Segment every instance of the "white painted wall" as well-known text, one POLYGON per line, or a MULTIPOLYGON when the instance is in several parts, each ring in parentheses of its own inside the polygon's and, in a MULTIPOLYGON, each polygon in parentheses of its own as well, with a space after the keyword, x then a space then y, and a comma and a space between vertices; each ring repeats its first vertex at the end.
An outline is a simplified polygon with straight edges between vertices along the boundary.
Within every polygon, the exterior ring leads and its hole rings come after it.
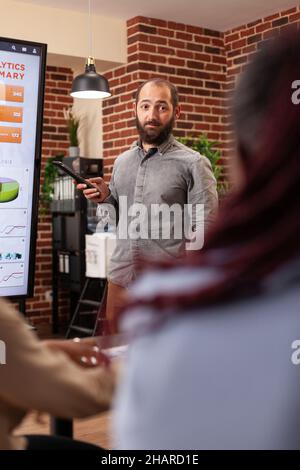
MULTIPOLYGON (((80 12, 47 7, 17 2, 13 0, 1 0, 1 36, 36 41, 48 44, 48 52, 52 54, 59 54, 65 56, 84 58, 88 56, 88 14, 80 12)), ((92 15, 93 51, 95 58, 100 61, 104 61, 122 63, 126 62, 126 21, 119 19, 92 15)))
POLYGON ((74 99, 74 107, 73 105, 74 114, 80 118, 80 125, 78 134, 80 150, 80 155, 85 157, 94 158, 102 158, 102 100, 74 99))
MULTIPOLYGON (((87 11, 82 12, 18 2, 11 0, 0 0, 1 6, 1 36, 16 39, 30 40, 48 44, 47 64, 57 66, 73 68, 75 76, 84 72, 86 57, 92 53, 96 60, 96 69, 100 73, 118 66, 126 62, 127 58, 127 47, 126 22, 122 19, 111 18, 92 14, 91 20, 92 28, 92 51, 89 50, 89 24, 87 11)), ((86 157, 97 158, 102 157, 102 107, 101 100, 85 100, 75 99, 73 110, 82 119, 79 131, 80 155, 86 157)))

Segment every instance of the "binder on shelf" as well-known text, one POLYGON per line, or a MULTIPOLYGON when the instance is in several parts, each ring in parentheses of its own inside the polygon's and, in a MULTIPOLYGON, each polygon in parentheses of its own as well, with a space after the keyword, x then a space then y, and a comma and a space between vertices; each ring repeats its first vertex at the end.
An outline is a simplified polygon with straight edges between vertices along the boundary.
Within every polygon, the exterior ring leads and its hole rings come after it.
MULTIPOLYGON (((71 178, 63 172, 59 173, 55 181, 53 199, 51 204, 53 237, 53 280, 52 327, 54 333, 58 333, 60 324, 59 314, 60 310, 59 299, 59 292, 62 287, 68 289, 70 302, 69 309, 70 317, 73 315, 75 306, 81 293, 86 280, 85 275, 85 234, 95 232, 97 224, 97 220, 96 213, 97 205, 86 200, 82 192, 77 190, 71 178)), ((102 159, 97 159, 78 157, 65 157, 62 161, 74 171, 87 178, 99 176, 103 176, 102 167, 102 159)), ((100 280, 101 288, 98 294, 100 295, 104 289, 104 280, 100 280)), ((95 283, 99 280, 94 279, 95 283)))
MULTIPOLYGON (((76 188, 71 177, 67 175, 62 171, 58 169, 58 176, 55 180, 53 198, 50 207, 51 213, 59 213, 57 212, 68 213, 75 212, 85 208, 86 202, 83 196, 76 188)), ((64 164, 69 167, 74 171, 87 178, 91 177, 100 176, 102 175, 102 159, 98 159, 78 157, 65 157, 63 160, 64 164)))

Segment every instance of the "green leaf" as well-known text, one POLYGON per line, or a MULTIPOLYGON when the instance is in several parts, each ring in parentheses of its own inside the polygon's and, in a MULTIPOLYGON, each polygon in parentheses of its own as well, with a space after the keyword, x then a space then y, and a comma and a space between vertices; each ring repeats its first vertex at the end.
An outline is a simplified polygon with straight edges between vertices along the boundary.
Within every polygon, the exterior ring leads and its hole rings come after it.
POLYGON ((225 174, 223 165, 220 163, 221 155, 220 150, 215 148, 220 144, 216 141, 209 141, 209 140, 206 134, 199 134, 201 135, 191 137, 177 138, 178 141, 187 146, 191 148, 202 155, 207 157, 211 164, 213 173, 216 179, 217 183, 217 189, 219 194, 223 194, 228 191, 229 185, 227 181, 225 181, 225 174))
POLYGON ((55 160, 63 161, 64 155, 59 153, 57 156, 49 157, 46 163, 44 170, 44 181, 41 189, 40 200, 40 214, 45 215, 49 210, 49 206, 53 198, 54 190, 54 181, 58 175, 58 171, 56 166, 51 163, 55 160))

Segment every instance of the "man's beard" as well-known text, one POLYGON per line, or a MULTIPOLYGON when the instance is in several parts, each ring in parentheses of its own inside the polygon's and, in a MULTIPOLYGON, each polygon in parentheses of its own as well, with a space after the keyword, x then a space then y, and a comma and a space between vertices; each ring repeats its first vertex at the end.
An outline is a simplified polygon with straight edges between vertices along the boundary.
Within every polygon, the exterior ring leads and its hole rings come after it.
POLYGON ((136 116, 136 125, 140 138, 143 143, 149 144, 153 144, 158 146, 165 142, 168 138, 172 132, 174 126, 175 120, 174 114, 169 122, 162 127, 160 123, 154 120, 146 122, 143 127, 139 120, 136 116), (147 128, 146 125, 151 124, 157 126, 157 128, 147 128))

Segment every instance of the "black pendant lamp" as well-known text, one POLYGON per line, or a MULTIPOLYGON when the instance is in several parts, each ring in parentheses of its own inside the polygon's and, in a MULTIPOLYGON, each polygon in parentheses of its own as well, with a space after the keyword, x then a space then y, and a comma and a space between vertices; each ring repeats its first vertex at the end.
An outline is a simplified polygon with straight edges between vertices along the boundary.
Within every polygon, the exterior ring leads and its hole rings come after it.
MULTIPOLYGON (((86 63, 85 68, 85 72, 81 74, 74 78, 71 91, 71 96, 76 98, 91 99, 102 99, 111 96, 107 79, 103 76, 96 72, 94 57, 89 56, 86 63)), ((91 0, 89 0, 89 46, 91 51, 91 0)))

